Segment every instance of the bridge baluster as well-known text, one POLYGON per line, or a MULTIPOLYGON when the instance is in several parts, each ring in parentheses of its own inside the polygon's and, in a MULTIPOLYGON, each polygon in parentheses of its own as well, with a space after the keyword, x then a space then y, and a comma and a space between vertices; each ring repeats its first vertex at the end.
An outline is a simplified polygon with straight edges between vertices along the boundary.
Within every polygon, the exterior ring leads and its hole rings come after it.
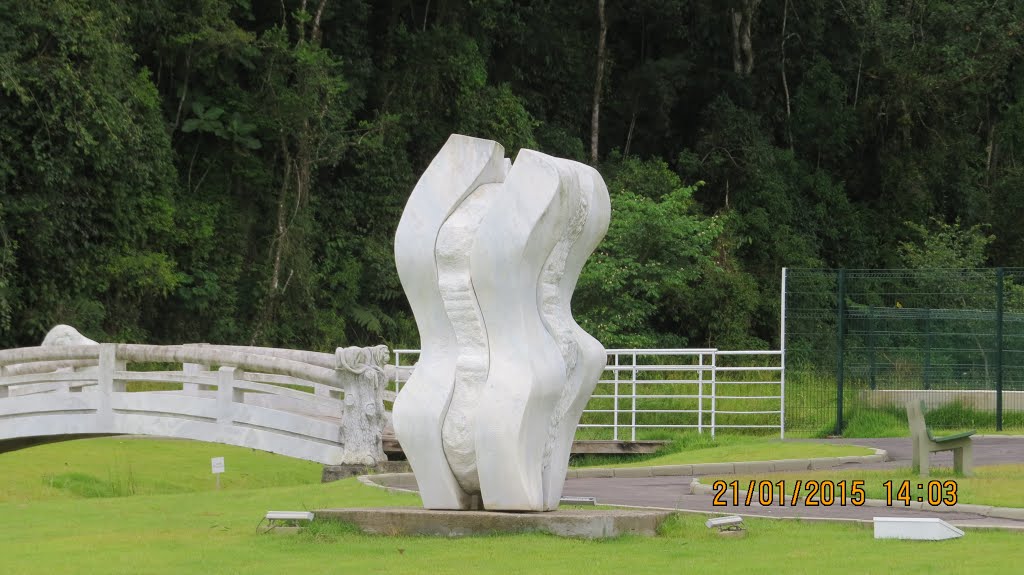
MULTIPOLYGON (((201 372, 210 370, 210 365, 206 364, 188 363, 182 363, 182 372, 187 376, 199 375, 201 372)), ((204 389, 209 389, 209 386, 205 386, 200 384, 194 383, 183 382, 183 391, 190 392, 197 392, 204 389)), ((207 343, 198 343, 196 344, 188 344, 200 347, 207 346, 207 343)))
POLYGON ((342 389, 332 387, 318 383, 314 383, 314 393, 316 396, 339 400, 342 400, 344 393, 342 389))
MULTIPOLYGON (((84 387, 81 382, 75 382, 73 386, 69 381, 67 391, 70 393, 78 393, 82 392, 84 387)), ((84 367, 69 367, 69 371, 77 373, 87 371, 94 368, 84 367)))
POLYGON ((116 391, 124 391, 123 381, 120 386, 115 386, 115 372, 119 366, 116 357, 116 344, 105 343, 100 345, 97 379, 97 385, 99 393, 97 416, 100 429, 114 428, 113 421, 112 394, 116 391))
POLYGON ((244 391, 235 387, 235 381, 242 378, 244 374, 243 370, 233 366, 223 366, 218 369, 217 380, 218 387, 217 389, 218 423, 224 425, 232 425, 234 414, 233 403, 244 403, 244 391))

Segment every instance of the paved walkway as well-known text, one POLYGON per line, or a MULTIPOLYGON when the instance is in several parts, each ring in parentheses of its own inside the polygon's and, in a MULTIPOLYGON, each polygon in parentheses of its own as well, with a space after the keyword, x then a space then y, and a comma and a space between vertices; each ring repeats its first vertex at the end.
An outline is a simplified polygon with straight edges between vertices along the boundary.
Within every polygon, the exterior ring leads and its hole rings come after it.
MULTIPOLYGON (((937 512, 933 510, 907 508, 901 502, 891 507, 851 506, 804 506, 801 500, 797 506, 762 506, 753 501, 751 506, 713 506, 713 495, 691 494, 690 484, 695 476, 667 476, 636 478, 588 478, 566 479, 564 495, 573 496, 596 497, 599 504, 660 508, 703 513, 719 513, 781 518, 800 518, 812 520, 871 521, 875 516, 896 517, 936 517, 961 527, 998 527, 1024 530, 1024 520, 997 518, 971 513, 937 512)), ((858 445, 885 449, 892 460, 882 463, 860 463, 848 464, 836 469, 856 470, 903 468, 910 467, 912 447, 909 438, 793 440, 858 445)), ((973 453, 976 465, 990 465, 1024 463, 1024 437, 989 436, 975 438, 973 453)), ((412 473, 390 477, 389 486, 411 489, 417 488, 412 473)), ((952 467, 951 454, 943 453, 934 456, 934 465, 952 467)))
MULTIPOLYGON (((607 504, 665 508, 708 513, 724 513, 753 516, 840 520, 871 521, 875 516, 898 517, 937 517, 958 526, 978 527, 993 526, 1024 529, 1024 521, 989 517, 970 513, 953 513, 908 509, 900 503, 892 507, 816 506, 777 506, 763 507, 757 504, 721 507, 712 506, 712 495, 691 495, 689 486, 694 476, 671 476, 642 478, 583 478, 566 480, 564 495, 596 497, 599 504, 607 504)), ((973 453, 976 465, 992 465, 1024 462, 1024 438, 992 436, 975 438, 973 453)), ((859 445, 885 449, 892 460, 884 463, 866 464, 849 464, 837 469, 880 469, 909 467, 912 448, 909 438, 884 438, 880 439, 828 439, 819 442, 859 445)), ((952 467, 952 458, 950 453, 934 455, 933 465, 952 467)))
MULTIPOLYGON (((1024 464, 1024 437, 1020 436, 975 436, 972 440, 974 466, 1014 464, 1024 464)), ((884 438, 854 439, 840 438, 842 439, 789 440, 793 441, 807 441, 821 443, 857 445, 883 449, 887 451, 890 461, 880 464, 865 464, 860 468, 869 469, 886 469, 903 467, 907 468, 911 467, 912 445, 909 438, 884 438)), ((930 455, 930 463, 931 467, 952 467, 952 452, 947 451, 930 455)))

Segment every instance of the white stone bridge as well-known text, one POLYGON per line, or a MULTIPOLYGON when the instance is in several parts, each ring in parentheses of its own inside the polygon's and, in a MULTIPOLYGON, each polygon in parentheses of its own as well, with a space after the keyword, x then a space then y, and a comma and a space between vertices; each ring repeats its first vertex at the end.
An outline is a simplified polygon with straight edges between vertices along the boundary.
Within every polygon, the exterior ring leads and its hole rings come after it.
POLYGON ((335 354, 268 348, 193 344, 174 346, 93 343, 85 345, 53 345, 0 351, 0 452, 24 445, 87 436, 131 434, 190 439, 247 447, 327 464, 373 464, 386 460, 381 441, 388 418, 382 401, 394 401, 394 392, 385 391, 388 348, 339 348, 335 354))

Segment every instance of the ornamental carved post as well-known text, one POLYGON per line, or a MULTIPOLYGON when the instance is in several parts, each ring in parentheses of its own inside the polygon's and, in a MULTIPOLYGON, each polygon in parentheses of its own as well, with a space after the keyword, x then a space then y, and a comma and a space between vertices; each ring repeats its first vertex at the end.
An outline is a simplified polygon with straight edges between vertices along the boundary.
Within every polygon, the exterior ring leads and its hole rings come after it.
POLYGON ((337 348, 335 354, 337 362, 336 367, 340 383, 344 391, 341 436, 344 454, 341 463, 345 465, 361 465, 372 466, 387 460, 383 447, 382 439, 386 418, 383 400, 383 392, 387 382, 385 369, 389 356, 388 347, 382 345, 373 347, 357 347, 337 348))

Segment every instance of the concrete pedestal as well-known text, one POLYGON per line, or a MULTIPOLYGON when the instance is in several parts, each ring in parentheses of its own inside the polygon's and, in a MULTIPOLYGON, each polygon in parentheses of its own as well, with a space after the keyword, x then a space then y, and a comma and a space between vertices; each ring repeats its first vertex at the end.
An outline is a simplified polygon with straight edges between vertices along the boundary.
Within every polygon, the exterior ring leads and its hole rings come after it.
POLYGON ((548 512, 519 513, 480 511, 444 511, 413 508, 353 508, 318 510, 314 512, 316 521, 338 521, 355 524, 366 533, 393 535, 425 535, 451 537, 528 532, 543 532, 560 536, 590 539, 614 537, 627 534, 654 536, 658 527, 672 512, 645 510, 560 510, 548 512))

